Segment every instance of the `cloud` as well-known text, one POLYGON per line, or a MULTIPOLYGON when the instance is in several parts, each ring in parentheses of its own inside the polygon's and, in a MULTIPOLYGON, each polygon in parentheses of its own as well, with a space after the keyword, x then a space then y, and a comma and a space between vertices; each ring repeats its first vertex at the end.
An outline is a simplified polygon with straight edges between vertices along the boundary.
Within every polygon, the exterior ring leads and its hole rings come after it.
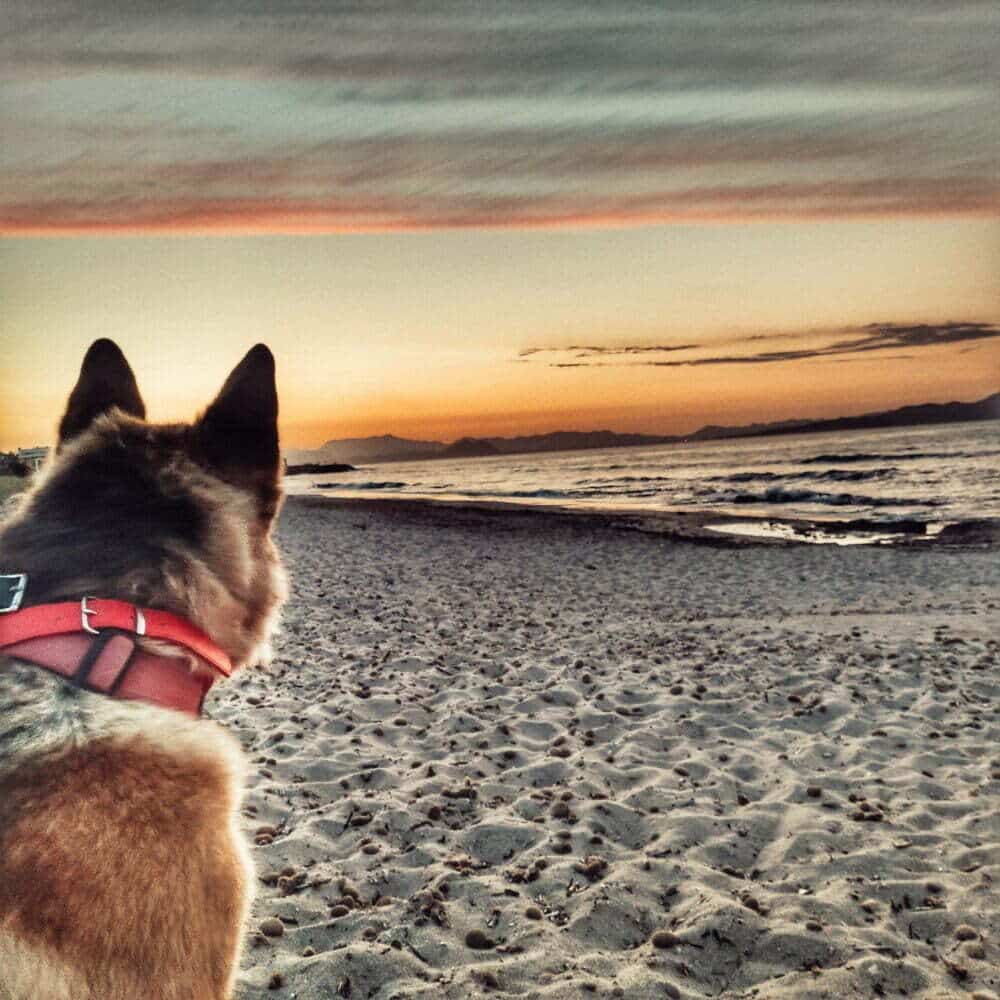
MULTIPOLYGON (((1000 325, 983 322, 949 322, 941 324, 909 324, 877 323, 847 330, 787 332, 735 338, 734 343, 759 344, 790 339, 820 341, 814 346, 785 350, 763 351, 747 354, 721 354, 697 355, 681 360, 649 358, 653 354, 704 350, 704 345, 691 344, 664 346, 647 346, 533 347, 521 352, 521 358, 536 359, 554 368, 615 366, 672 368, 714 365, 751 365, 815 359, 856 360, 858 355, 893 350, 908 350, 1000 338, 1000 325), (559 360, 571 354, 575 359, 598 358, 598 361, 579 360, 569 361, 559 360)), ((892 354, 883 358, 913 358, 913 354, 892 354)))
POLYGON ((378 182, 379 167, 343 175, 337 167, 312 176, 295 159, 283 161, 139 168, 108 164, 105 169, 39 169, 29 177, 10 171, 5 188, 0 170, 0 234, 156 231, 307 232, 416 231, 439 228, 536 228, 813 220, 819 221, 881 217, 990 216, 997 214, 1000 185, 985 177, 945 184, 910 178, 854 183, 702 187, 649 193, 626 190, 540 194, 455 190, 447 180, 418 170, 394 182, 378 182))
MULTIPOLYGON (((573 345, 559 349, 560 353, 571 353, 580 358, 599 356, 607 354, 616 355, 638 355, 654 353, 666 353, 696 349, 702 345, 696 344, 682 344, 678 345, 630 345, 613 347, 593 345, 573 345)), ((537 347, 525 349, 519 352, 519 357, 526 358, 539 353, 553 350, 554 349, 537 347)))
POLYGON ((752 6, 728 0, 704 10, 686 3, 649 4, 594 0, 569 18, 565 4, 544 0, 520 8, 417 5, 401 0, 326 5, 260 0, 121 5, 110 0, 8 0, 0 43, 0 130, 0 233, 135 229, 306 231, 482 226, 627 225, 660 222, 960 214, 1000 215, 1000 181, 994 168, 1000 110, 992 81, 1000 12, 986 4, 917 0, 904 17, 890 0, 829 5, 818 19, 814 7, 769 0, 752 6))
POLYGON ((369 3, 289 3, 285 0, 219 0, 210 4, 182 0, 165 5, 142 0, 123 5, 117 0, 6 0, 0 64, 12 69, 54 72, 93 67, 143 69, 169 66, 173 72, 222 76, 239 72, 278 79, 369 81, 404 78, 447 85, 466 93, 519 85, 532 88, 568 83, 641 87, 662 79, 668 86, 794 84, 899 84, 921 86, 944 75, 956 86, 990 80, 995 61, 996 9, 983 3, 915 0, 901 13, 896 0, 841 3, 818 14, 814 6, 764 0, 749 11, 740 0, 722 0, 702 9, 685 2, 643 3, 593 0, 571 17, 567 6, 557 0, 539 0, 507 12, 459 4, 415 5, 408 0, 375 0, 369 3))

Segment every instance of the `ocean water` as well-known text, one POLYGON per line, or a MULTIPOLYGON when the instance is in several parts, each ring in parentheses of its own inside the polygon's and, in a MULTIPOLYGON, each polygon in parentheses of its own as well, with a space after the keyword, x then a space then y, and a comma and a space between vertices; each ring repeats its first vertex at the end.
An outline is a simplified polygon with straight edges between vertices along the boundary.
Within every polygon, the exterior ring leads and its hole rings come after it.
POLYGON ((913 519, 929 525, 1000 516, 1000 421, 925 427, 779 436, 726 441, 466 459, 372 464, 346 474, 287 477, 288 492, 347 497, 381 497, 489 501, 593 510, 656 511, 695 510, 728 514, 841 521, 862 518, 885 523, 913 519))

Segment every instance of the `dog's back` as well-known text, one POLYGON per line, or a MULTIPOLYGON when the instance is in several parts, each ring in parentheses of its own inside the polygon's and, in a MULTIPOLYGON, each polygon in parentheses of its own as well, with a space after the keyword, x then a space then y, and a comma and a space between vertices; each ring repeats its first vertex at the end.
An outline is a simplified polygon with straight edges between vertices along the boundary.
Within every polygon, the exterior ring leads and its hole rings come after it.
POLYGON ((0 997, 79 1000, 105 998, 227 998, 253 875, 235 825, 242 778, 239 750, 217 729, 158 708, 115 703, 100 695, 80 693, 33 667, 8 665, 0 671, 0 698, 5 706, 0 741, 14 745, 14 767, 0 778, 0 997), (66 738, 60 747, 48 727, 66 738))
MULTIPOLYGON (((253 878, 248 856, 237 828, 244 763, 236 742, 215 725, 163 707, 109 698, 0 651, 0 1000, 222 1000, 230 995, 253 878)), ((216 401, 194 425, 149 426, 130 370, 115 345, 101 340, 89 352, 61 425, 59 452, 30 494, 0 531, 0 573, 27 574, 24 608, 99 596, 179 615, 206 633, 237 665, 252 661, 265 645, 283 592, 283 578, 269 531, 280 502, 273 363, 265 348, 255 348, 234 371, 216 401)), ((158 656, 188 656, 194 674, 209 667, 174 645, 136 639, 158 656)))

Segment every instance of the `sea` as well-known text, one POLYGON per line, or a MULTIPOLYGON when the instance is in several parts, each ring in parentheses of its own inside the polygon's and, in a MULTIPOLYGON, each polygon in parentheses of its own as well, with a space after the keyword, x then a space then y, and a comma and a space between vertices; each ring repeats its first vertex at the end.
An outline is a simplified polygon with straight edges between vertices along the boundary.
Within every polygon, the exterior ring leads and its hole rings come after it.
POLYGON ((345 497, 385 497, 455 502, 486 501, 593 511, 663 512, 690 511, 791 520, 846 521, 862 519, 885 525, 903 521, 922 522, 930 531, 947 524, 1000 516, 1000 421, 918 427, 772 436, 638 447, 372 464, 348 473, 287 477, 288 492, 345 497))

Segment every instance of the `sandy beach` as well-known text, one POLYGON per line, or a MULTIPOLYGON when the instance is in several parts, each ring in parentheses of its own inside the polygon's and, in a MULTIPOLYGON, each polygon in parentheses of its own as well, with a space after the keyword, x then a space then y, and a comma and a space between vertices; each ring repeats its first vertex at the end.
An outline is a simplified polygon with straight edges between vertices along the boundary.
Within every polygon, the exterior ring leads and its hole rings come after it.
POLYGON ((294 583, 273 665, 216 688, 208 713, 240 736, 252 765, 245 820, 260 880, 238 994, 241 999, 538 997, 735 998, 999 997, 1000 970, 1000 560, 992 547, 900 548, 700 542, 617 528, 596 518, 292 498, 277 532, 294 583))

